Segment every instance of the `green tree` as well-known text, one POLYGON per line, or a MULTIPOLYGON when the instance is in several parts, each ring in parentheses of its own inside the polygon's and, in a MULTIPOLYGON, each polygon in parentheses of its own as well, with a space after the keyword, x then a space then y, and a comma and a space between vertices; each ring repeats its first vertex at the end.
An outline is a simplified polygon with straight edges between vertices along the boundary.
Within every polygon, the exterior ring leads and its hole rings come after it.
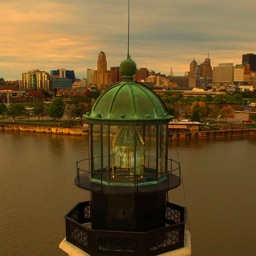
POLYGON ((72 100, 72 104, 67 107, 66 109, 66 113, 70 119, 73 118, 80 118, 81 121, 83 117, 83 115, 87 112, 89 112, 91 107, 90 106, 91 99, 90 98, 86 98, 82 97, 84 98, 75 98, 72 100))
POLYGON ((217 104, 225 104, 226 102, 226 95, 217 95, 213 98, 213 102, 217 104))
POLYGON ((255 122, 256 122, 256 114, 250 114, 249 116, 249 120, 251 120, 255 122))
POLYGON ((219 108, 216 106, 211 106, 213 107, 209 107, 208 110, 208 117, 213 120, 217 119, 218 116, 220 116, 220 108, 219 108))
POLYGON ((195 97, 193 96, 188 96, 186 99, 185 103, 187 104, 191 104, 195 101, 195 97))
POLYGON ((49 108, 48 110, 49 116, 55 120, 57 120, 63 117, 65 109, 65 104, 61 98, 55 98, 51 104, 50 103, 49 108))
POLYGON ((196 121, 200 122, 200 118, 201 120, 200 115, 200 114, 198 110, 196 108, 192 113, 191 117, 191 121, 196 121))
POLYGON ((45 115, 47 111, 46 110, 46 106, 44 102, 40 101, 37 101, 33 102, 34 113, 38 118, 39 121, 41 119, 39 118, 45 115))
POLYGON ((205 102, 201 101, 194 101, 191 106, 190 108, 191 118, 192 121, 200 121, 206 118, 207 114, 207 107, 205 102))
POLYGON ((213 100, 213 96, 210 94, 206 95, 205 98, 207 103, 211 103, 213 100))
POLYGON ((5 104, 1 103, 0 106, 0 115, 4 116, 6 114, 7 110, 7 108, 5 104))
POLYGON ((13 103, 9 105, 7 109, 7 115, 12 117, 14 122, 16 119, 16 117, 20 116, 25 115, 25 105, 23 104, 17 103, 13 103))
POLYGON ((221 116, 221 118, 222 118, 225 123, 227 119, 230 118, 234 118, 234 111, 233 107, 229 105, 225 105, 221 110, 220 112, 221 116))
POLYGON ((178 92, 174 91, 167 91, 163 94, 166 96, 166 100, 168 100, 165 102, 172 103, 178 103, 181 99, 183 96, 183 94, 181 92, 177 91, 178 92))
POLYGON ((236 93, 232 94, 228 94, 226 97, 226 103, 231 104, 242 104, 243 100, 243 98, 241 94, 242 93, 236 93))

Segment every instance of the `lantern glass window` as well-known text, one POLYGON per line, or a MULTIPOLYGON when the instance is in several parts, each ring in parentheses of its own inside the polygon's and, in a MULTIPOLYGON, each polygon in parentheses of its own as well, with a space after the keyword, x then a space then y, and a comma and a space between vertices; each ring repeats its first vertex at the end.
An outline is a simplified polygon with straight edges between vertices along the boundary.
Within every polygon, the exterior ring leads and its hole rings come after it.
POLYGON ((94 124, 90 124, 90 165, 91 181, 97 183, 113 186, 140 186, 156 184, 166 180, 168 173, 167 169, 168 153, 167 127, 166 123, 159 123, 161 124, 135 125, 124 124, 126 125, 94 124))

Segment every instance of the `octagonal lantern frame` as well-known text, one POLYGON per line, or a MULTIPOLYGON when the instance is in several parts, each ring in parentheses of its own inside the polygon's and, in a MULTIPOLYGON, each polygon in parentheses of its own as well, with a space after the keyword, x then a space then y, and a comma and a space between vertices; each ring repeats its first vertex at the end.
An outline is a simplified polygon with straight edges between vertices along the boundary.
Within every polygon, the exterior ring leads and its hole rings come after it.
POLYGON ((168 155, 168 124, 166 120, 162 121, 158 121, 118 122, 96 122, 94 120, 89 123, 89 158, 77 162, 77 176, 75 180, 76 185, 84 189, 92 191, 101 189, 105 186, 108 191, 115 191, 121 187, 125 187, 125 193, 132 193, 137 190, 148 192, 156 190, 170 190, 180 185, 180 166, 179 162, 170 159, 168 155), (127 153, 126 158, 129 159, 127 166, 116 166, 115 146, 112 142, 117 141, 116 137, 121 128, 127 132, 121 139, 125 145, 128 145, 130 152, 130 157, 127 153))

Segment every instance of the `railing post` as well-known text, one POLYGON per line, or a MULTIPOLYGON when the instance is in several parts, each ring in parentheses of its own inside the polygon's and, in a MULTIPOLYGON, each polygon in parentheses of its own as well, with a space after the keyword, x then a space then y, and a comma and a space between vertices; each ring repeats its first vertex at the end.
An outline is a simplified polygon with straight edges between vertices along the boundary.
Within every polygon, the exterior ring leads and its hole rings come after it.
POLYGON ((77 160, 76 163, 76 173, 79 184, 80 184, 80 170, 79 165, 77 160))

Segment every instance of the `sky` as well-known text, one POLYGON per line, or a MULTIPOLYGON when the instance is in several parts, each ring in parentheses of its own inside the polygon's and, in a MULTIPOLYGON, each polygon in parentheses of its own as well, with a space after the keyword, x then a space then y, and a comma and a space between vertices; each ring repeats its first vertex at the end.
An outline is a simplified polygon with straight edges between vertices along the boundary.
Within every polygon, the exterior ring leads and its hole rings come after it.
MULTIPOLYGON (((128 32, 128 0, 46 0, 42 1, 30 0, 0 0, 0 76, 7 80, 18 80, 21 74, 36 69, 48 72, 54 69, 61 69, 74 70, 77 78, 85 78, 87 69, 96 69, 99 52, 104 51, 107 58, 108 69, 113 66, 118 66, 127 56, 128 32)), ((130 21, 129 54, 139 68, 145 67, 169 76, 171 68, 174 75, 182 75, 189 70, 190 63, 194 58, 200 65, 209 55, 212 66, 216 66, 220 63, 242 64, 242 54, 251 53, 256 53, 256 0, 191 0, 187 1, 175 0, 130 0, 130 21)))

